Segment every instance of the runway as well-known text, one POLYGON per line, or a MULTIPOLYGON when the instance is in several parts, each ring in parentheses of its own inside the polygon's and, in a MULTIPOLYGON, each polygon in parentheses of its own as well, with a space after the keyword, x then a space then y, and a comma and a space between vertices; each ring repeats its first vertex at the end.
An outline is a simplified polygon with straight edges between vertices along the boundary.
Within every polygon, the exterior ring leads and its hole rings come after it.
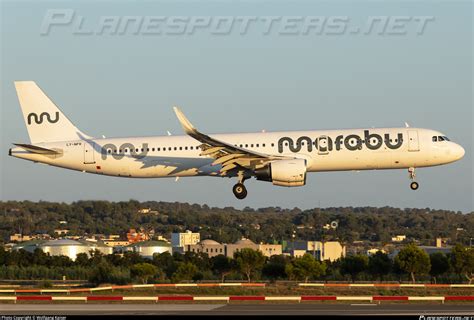
POLYGON ((0 315, 122 315, 418 315, 429 315, 474 316, 473 304, 307 304, 303 303, 295 304, 170 304, 97 304, 93 303, 85 304, 22 304, 0 304, 0 315))

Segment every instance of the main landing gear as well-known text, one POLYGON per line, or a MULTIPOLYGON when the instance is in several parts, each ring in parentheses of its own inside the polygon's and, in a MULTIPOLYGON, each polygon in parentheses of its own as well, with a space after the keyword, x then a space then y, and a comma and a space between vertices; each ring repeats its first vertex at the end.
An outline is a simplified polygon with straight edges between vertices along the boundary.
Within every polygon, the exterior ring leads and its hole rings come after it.
POLYGON ((239 181, 233 188, 233 192, 236 198, 240 200, 242 200, 246 198, 248 193, 246 188, 244 184, 245 180, 247 180, 249 177, 244 174, 246 173, 240 171, 238 175, 239 181))
POLYGON ((248 193, 246 188, 244 184, 242 183, 237 183, 233 188, 233 192, 237 199, 241 200, 245 199, 248 193))
POLYGON ((419 184, 415 181, 414 181, 416 177, 415 169, 416 168, 412 167, 408 169, 409 175, 409 176, 412 181, 410 185, 410 188, 415 191, 416 190, 419 188, 419 184))

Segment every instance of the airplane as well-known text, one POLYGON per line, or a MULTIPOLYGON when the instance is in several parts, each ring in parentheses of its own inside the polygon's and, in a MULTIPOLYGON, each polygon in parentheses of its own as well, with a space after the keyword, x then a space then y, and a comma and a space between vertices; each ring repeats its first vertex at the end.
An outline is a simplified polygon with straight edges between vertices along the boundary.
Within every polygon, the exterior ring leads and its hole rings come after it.
POLYGON ((248 192, 243 182, 253 177, 260 181, 270 182, 277 186, 290 187, 300 187, 306 184, 307 173, 311 172, 398 169, 408 169, 411 189, 416 191, 420 186, 415 180, 415 168, 444 165, 460 160, 465 154, 463 147, 453 142, 444 134, 434 130, 410 127, 386 128, 244 133, 207 135, 195 128, 178 107, 173 108, 186 135, 177 136, 173 135, 117 138, 94 138, 80 131, 45 94, 34 81, 16 81, 15 86, 31 143, 14 143, 15 147, 9 150, 10 156, 58 167, 101 175, 131 178, 149 178, 206 176, 236 178, 237 182, 232 189, 236 198, 245 199, 248 192))

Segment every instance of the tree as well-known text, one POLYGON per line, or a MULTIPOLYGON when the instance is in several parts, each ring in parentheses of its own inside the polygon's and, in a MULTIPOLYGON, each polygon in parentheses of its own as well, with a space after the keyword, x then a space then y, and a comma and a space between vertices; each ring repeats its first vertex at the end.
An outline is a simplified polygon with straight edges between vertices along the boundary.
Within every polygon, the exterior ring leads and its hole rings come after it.
POLYGON ((95 266, 94 267, 93 271, 90 276, 89 281, 97 285, 104 283, 110 282, 113 269, 111 264, 110 265, 107 261, 103 260, 95 266))
POLYGON ((283 255, 274 255, 270 257, 268 261, 264 266, 262 270, 262 275, 273 280, 281 279, 285 279, 287 274, 286 273, 286 267, 289 263, 288 258, 283 255))
POLYGON ((130 272, 131 276, 135 278, 138 278, 142 281, 143 285, 147 283, 149 278, 155 276, 158 272, 159 271, 157 267, 149 263, 140 263, 134 265, 130 268, 130 272))
POLYGON ((85 253, 78 253, 76 257, 75 263, 76 265, 85 267, 89 265, 89 258, 87 254, 85 253))
POLYGON ((177 263, 174 258, 174 255, 172 255, 168 252, 166 252, 159 254, 155 254, 153 257, 153 264, 163 270, 168 278, 171 278, 178 268, 177 263))
POLYGON ((226 276, 230 274, 232 271, 233 267, 232 260, 229 258, 223 255, 218 255, 212 258, 211 259, 211 263, 213 271, 217 273, 221 278, 221 282, 224 282, 226 276))
POLYGON ((37 247, 34 251, 32 259, 32 264, 36 265, 40 265, 44 266, 47 265, 50 259, 49 259, 50 257, 42 250, 38 248, 37 247))
POLYGON ((415 277, 416 274, 425 274, 429 272, 431 267, 429 258, 428 254, 414 244, 409 244, 400 250, 400 251, 395 258, 395 262, 400 269, 401 270, 409 274, 414 284, 416 280, 415 277))
POLYGON ((198 268, 193 263, 189 262, 178 262, 178 267, 175 273, 173 274, 172 279, 175 282, 179 282, 185 280, 189 281, 193 279, 196 275, 198 272, 198 268))
POLYGON ((350 275, 353 282, 357 279, 357 276, 368 268, 368 260, 367 256, 363 255, 352 255, 341 259, 341 273, 344 274, 348 274, 350 275))
POLYGON ((465 258, 465 264, 466 268, 465 271, 465 275, 469 282, 470 285, 474 280, 474 250, 471 248, 467 250, 465 258))
POLYGON ((450 266, 448 257, 444 254, 441 252, 436 252, 430 255, 430 257, 431 266, 430 273, 431 277, 433 278, 435 283, 436 283, 436 277, 445 273, 449 270, 450 266))
POLYGON ((392 268, 392 262, 388 255, 387 254, 380 251, 377 251, 377 252, 369 257, 368 265, 368 269, 370 273, 376 275, 381 280, 383 276, 388 274, 391 272, 392 268))
POLYGON ((458 244, 454 246, 451 252, 450 259, 451 265, 456 274, 457 274, 461 277, 464 275, 468 280, 471 284, 474 279, 474 250, 470 248, 466 248, 458 244))
POLYGON ((287 265, 285 270, 290 279, 301 280, 307 282, 311 278, 315 279, 325 274, 326 270, 326 266, 325 263, 321 263, 315 259, 312 255, 306 253, 303 257, 297 258, 291 263, 287 265))
POLYGON ((261 252, 248 248, 243 249, 234 253, 234 258, 236 262, 238 268, 241 273, 246 277, 248 282, 250 282, 252 275, 262 270, 263 266, 265 262, 265 258, 261 252))

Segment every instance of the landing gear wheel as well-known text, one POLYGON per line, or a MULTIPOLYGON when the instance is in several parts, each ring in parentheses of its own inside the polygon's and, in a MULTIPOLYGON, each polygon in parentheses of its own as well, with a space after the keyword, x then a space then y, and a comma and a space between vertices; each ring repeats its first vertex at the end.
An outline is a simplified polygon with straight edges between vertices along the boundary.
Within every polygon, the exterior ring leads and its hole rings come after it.
POLYGON ((233 192, 237 199, 238 198, 240 200, 245 199, 247 196, 247 190, 243 183, 237 183, 233 188, 233 192))
POLYGON ((410 184, 410 188, 413 190, 417 190, 419 188, 419 184, 417 182, 413 182, 410 184))

